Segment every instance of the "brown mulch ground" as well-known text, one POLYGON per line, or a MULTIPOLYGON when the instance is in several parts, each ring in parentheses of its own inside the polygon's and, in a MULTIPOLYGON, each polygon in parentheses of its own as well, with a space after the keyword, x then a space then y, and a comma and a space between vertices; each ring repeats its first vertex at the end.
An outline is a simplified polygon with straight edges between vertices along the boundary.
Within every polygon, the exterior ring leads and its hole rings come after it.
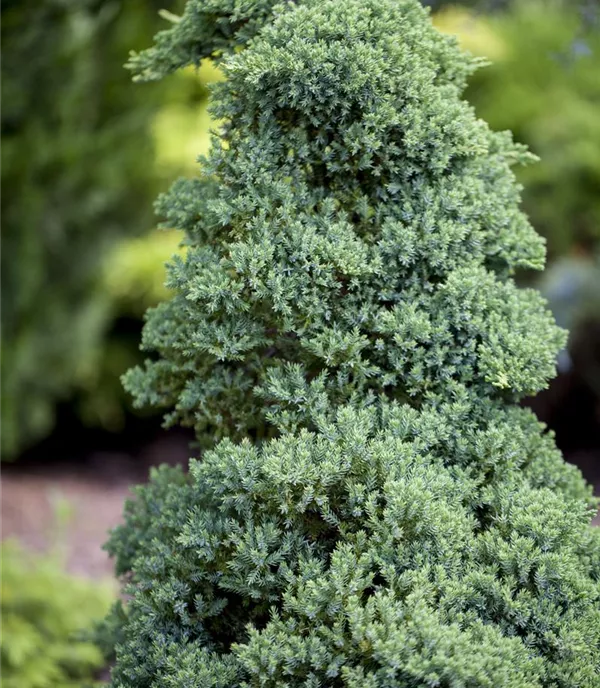
POLYGON ((144 481, 151 466, 163 463, 185 463, 190 455, 186 440, 179 436, 166 435, 158 440, 135 457, 114 452, 93 454, 81 463, 25 465, 3 465, 1 480, 2 495, 1 506, 2 539, 17 537, 26 547, 35 551, 44 551, 59 539, 70 572, 88 577, 99 578, 112 575, 112 564, 108 556, 102 549, 108 530, 120 522, 124 501, 129 494, 130 486, 144 481), (64 525, 60 526, 58 512, 67 511, 64 525))

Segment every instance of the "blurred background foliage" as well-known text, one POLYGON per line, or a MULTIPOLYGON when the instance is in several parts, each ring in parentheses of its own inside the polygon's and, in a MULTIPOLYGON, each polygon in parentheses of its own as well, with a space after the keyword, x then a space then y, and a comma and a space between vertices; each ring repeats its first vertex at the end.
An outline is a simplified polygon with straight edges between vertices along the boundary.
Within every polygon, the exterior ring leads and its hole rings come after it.
POLYGON ((75 404, 84 421, 118 429, 122 421, 124 400, 117 377, 135 358, 137 348, 118 335, 120 316, 139 318, 147 306, 162 297, 163 263, 177 245, 178 237, 154 235, 152 205, 159 190, 177 173, 188 170, 198 152, 206 148, 209 122, 206 110, 207 90, 201 78, 214 78, 209 67, 205 74, 185 73, 162 84, 134 86, 123 65, 130 50, 143 48, 165 23, 157 13, 163 3, 156 0, 8 0, 2 3, 2 375, 2 458, 12 458, 47 435, 53 427, 57 402, 68 401, 75 404))
POLYGON ((113 580, 93 581, 68 574, 65 569, 64 538, 68 522, 73 516, 70 505, 66 500, 57 497, 50 529, 50 550, 45 554, 33 554, 26 551, 15 541, 9 539, 0 545, 2 568, 0 607, 2 634, 0 642, 0 668, 3 688, 39 688, 92 686, 106 663, 105 649, 102 642, 103 619, 117 596, 113 580))
MULTIPOLYGON (((196 156, 208 150, 210 121, 207 109, 208 84, 220 76, 211 64, 177 74, 158 84, 133 85, 122 66, 130 50, 145 47, 154 33, 168 24, 159 16, 162 0, 9 0, 2 5, 3 74, 2 145, 2 458, 11 460, 53 431, 57 404, 67 404, 82 424, 120 432, 132 411, 119 383, 119 375, 138 360, 139 331, 145 309, 165 298, 164 263, 178 248, 180 237, 175 231, 155 232, 151 204, 176 176, 194 174, 196 156)), ((580 329, 600 319, 598 274, 600 233, 600 14, 597 0, 465 0, 460 3, 430 2, 438 28, 457 35, 465 48, 493 63, 473 76, 467 95, 480 115, 496 129, 511 129, 542 161, 517 172, 524 185, 524 205, 536 228, 548 239, 549 269, 538 284, 550 299, 562 323, 575 330, 571 341, 581 340, 580 329)), ((575 361, 599 400, 595 347, 589 347, 584 357, 565 354, 560 364, 566 371, 575 361)), ((167 3, 167 10, 178 13, 182 1, 167 3)))
POLYGON ((47 688, 59 686, 66 688, 93 684, 95 677, 106 663, 100 646, 88 638, 93 637, 95 625, 100 623, 110 607, 114 594, 111 587, 67 574, 59 558, 53 554, 33 555, 24 551, 16 542, 8 541, 1 544, 2 568, 1 603, 2 637, 0 648, 2 682, 3 688, 47 688))
MULTIPOLYGON (((85 425, 98 425, 115 433, 123 430, 126 413, 135 413, 121 386, 120 376, 142 358, 139 349, 141 327, 145 311, 168 297, 168 291, 165 286, 165 263, 176 253, 181 251, 180 242, 182 237, 177 230, 155 231, 156 222, 154 217, 142 235, 122 236, 104 256, 99 267, 97 289, 109 303, 109 334, 104 338, 102 351, 92 375, 87 379, 80 395, 79 414, 85 425)), ((199 70, 189 69, 174 75, 163 84, 164 100, 154 113, 150 124, 149 135, 154 154, 151 170, 160 181, 160 190, 166 189, 174 178, 181 175, 192 175, 197 168, 196 157, 207 152, 210 144, 211 121, 208 112, 208 85, 220 78, 220 74, 212 64, 206 63, 199 70)), ((145 89, 148 85, 131 84, 132 89, 145 89)), ((158 191, 147 207, 152 209, 158 191)), ((136 415, 144 415, 143 411, 136 411, 136 415)))
POLYGON ((52 430, 55 403, 83 386, 96 371, 111 307, 97 284, 98 267, 107 251, 120 237, 144 232, 153 224, 148 209, 157 187, 151 142, 146 133, 158 101, 156 92, 136 93, 120 66, 129 47, 138 45, 156 28, 155 9, 145 2, 98 2, 82 0, 15 1, 2 3, 2 241, 2 455, 7 459, 52 430))

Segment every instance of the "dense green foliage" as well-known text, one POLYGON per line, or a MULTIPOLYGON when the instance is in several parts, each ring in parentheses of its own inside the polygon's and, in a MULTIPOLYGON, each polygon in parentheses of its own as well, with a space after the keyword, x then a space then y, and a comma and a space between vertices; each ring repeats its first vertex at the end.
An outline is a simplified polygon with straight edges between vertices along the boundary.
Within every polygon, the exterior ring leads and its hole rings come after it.
POLYGON ((149 314, 143 345, 159 355, 125 379, 138 401, 168 407, 168 420, 194 426, 200 443, 213 447, 185 473, 164 467, 127 503, 125 524, 115 530, 108 545, 131 595, 121 623, 113 686, 284 686, 368 688, 432 686, 594 688, 600 665, 600 537, 589 527, 592 499, 579 473, 564 463, 550 435, 516 401, 545 387, 565 338, 535 291, 517 289, 512 278, 518 268, 542 268, 545 247, 519 208, 520 196, 511 166, 532 159, 507 133, 493 133, 460 96, 478 61, 460 52, 454 39, 439 35, 416 0, 311 0, 289 3, 189 0, 184 16, 131 64, 142 78, 156 78, 208 56, 218 59, 227 79, 213 88, 215 116, 223 123, 197 178, 178 181, 158 203, 167 225, 186 231, 187 253, 171 262, 169 282, 176 296, 149 314))
POLYGON ((152 227, 151 204, 159 185, 153 162, 151 127, 157 92, 145 88, 133 93, 124 65, 129 49, 136 46, 159 25, 158 4, 136 0, 108 3, 95 0, 46 0, 42 2, 3 2, 2 7, 2 225, 2 457, 11 458, 49 432, 53 425, 55 404, 94 383, 112 313, 107 293, 97 289, 101 263, 118 239, 138 234, 152 227))
POLYGON ((110 587, 76 578, 65 573, 56 555, 35 556, 26 553, 13 542, 5 542, 1 547, 2 569, 1 618, 2 622, 1 662, 2 684, 5 688, 49 688, 53 686, 70 687, 89 685, 97 672, 104 664, 104 658, 99 648, 84 637, 84 632, 91 633, 93 627, 108 610, 112 596, 110 587))
POLYGON ((212 440, 220 433, 241 436, 250 429, 264 437, 270 424, 292 426, 306 421, 306 403, 337 403, 382 393, 419 402, 425 393, 441 391, 451 382, 467 384, 474 397, 514 398, 537 391, 552 374, 556 349, 564 340, 534 292, 519 291, 504 277, 518 267, 542 267, 544 246, 518 208, 519 192, 509 165, 528 156, 504 134, 492 133, 457 96, 475 65, 456 50, 454 43, 412 19, 422 11, 414 7, 396 30, 405 38, 398 46, 384 46, 390 57, 382 60, 383 46, 349 43, 365 26, 347 29, 325 13, 310 22, 301 19, 307 8, 283 14, 276 28, 267 27, 261 40, 224 64, 227 82, 216 87, 215 113, 226 122, 199 179, 180 180, 159 203, 169 225, 185 229, 193 250, 171 267, 170 284, 179 294, 150 314, 144 344, 162 354, 159 361, 129 375, 128 384, 141 401, 174 406, 173 419, 194 425, 212 440), (319 41, 295 37, 298 21, 319 31, 319 41))
POLYGON ((116 686, 424 686, 595 686, 600 633, 598 537, 588 526, 589 512, 581 498, 586 492, 575 469, 566 464, 527 411, 486 413, 484 429, 472 416, 470 405, 463 400, 419 411, 395 404, 380 413, 344 408, 316 434, 305 431, 255 447, 223 441, 200 462, 192 462, 190 478, 170 468, 159 471, 126 510, 128 526, 115 532, 110 547, 120 572, 134 570, 133 596, 114 680, 116 686))

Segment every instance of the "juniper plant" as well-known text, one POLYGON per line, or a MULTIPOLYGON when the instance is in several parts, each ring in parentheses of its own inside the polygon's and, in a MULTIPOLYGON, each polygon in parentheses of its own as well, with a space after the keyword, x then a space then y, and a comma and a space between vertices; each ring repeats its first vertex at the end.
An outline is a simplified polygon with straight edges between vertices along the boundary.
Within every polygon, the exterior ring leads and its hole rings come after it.
POLYGON ((209 448, 188 472, 163 468, 127 503, 125 524, 113 532, 108 547, 132 594, 122 615, 113 686, 284 686, 368 688, 423 686, 594 687, 600 667, 600 538, 589 526, 593 501, 578 471, 564 463, 549 433, 515 402, 545 386, 564 338, 536 292, 516 289, 511 277, 517 268, 542 268, 545 247, 519 209, 519 190, 510 167, 532 157, 506 133, 493 133, 460 97, 467 78, 479 64, 435 31, 417 0, 325 0, 280 4, 265 1, 189 0, 184 16, 148 51, 131 59, 140 78, 156 78, 209 56, 219 61, 227 80, 213 88, 214 114, 223 123, 197 178, 179 181, 157 204, 167 224, 185 229, 188 252, 169 267, 173 299, 150 313, 143 345, 159 356, 125 378, 137 401, 169 407, 168 422, 195 426, 199 441, 209 448))

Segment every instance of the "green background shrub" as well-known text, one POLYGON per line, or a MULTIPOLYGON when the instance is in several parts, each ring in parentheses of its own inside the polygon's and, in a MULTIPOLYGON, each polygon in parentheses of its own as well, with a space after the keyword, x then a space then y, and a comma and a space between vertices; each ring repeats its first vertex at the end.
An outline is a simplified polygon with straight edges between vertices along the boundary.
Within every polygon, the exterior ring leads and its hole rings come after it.
POLYGON ((80 0, 66 3, 51 0, 41 3, 6 2, 2 9, 3 68, 2 157, 3 216, 2 293, 2 458, 11 459, 46 436, 53 428, 57 404, 69 402, 86 424, 120 429, 126 404, 117 378, 138 360, 137 345, 124 338, 118 327, 119 318, 141 320, 142 312, 164 295, 164 263, 180 242, 173 232, 163 238, 149 232, 154 223, 151 204, 164 180, 186 168, 181 156, 207 148, 209 120, 206 110, 206 82, 219 78, 208 64, 198 75, 189 71, 162 85, 131 88, 130 77, 123 65, 131 48, 140 47, 159 26, 169 24, 157 14, 161 4, 134 1, 108 3, 80 0))
POLYGON ((2 87, 2 213, 3 217, 2 288, 2 456, 7 459, 45 435, 52 428, 55 404, 84 386, 97 367, 110 313, 106 295, 97 289, 98 269, 102 258, 118 237, 142 233, 152 225, 150 202, 158 187, 153 165, 153 151, 148 129, 153 108, 153 93, 133 94, 122 65, 129 49, 157 26, 157 6, 143 2, 109 3, 82 0, 75 2, 7 2, 2 7, 3 72, 2 87))
POLYGON ((105 665, 104 657, 99 647, 90 640, 94 627, 107 612, 114 597, 112 586, 96 581, 89 581, 66 574, 58 552, 47 555, 34 555, 26 552, 13 541, 5 541, 1 547, 2 572, 1 619, 2 623, 1 660, 2 685, 6 688, 45 688, 90 685, 98 671, 105 665))
MULTIPOLYGON (((125 426, 126 414, 132 411, 128 395, 124 394, 120 379, 121 374, 141 361, 138 338, 124 335, 118 328, 119 321, 128 321, 140 330, 142 326, 144 311, 168 297, 169 291, 165 285, 165 263, 178 250, 183 235, 177 230, 167 229, 162 232, 148 232, 139 236, 123 237, 113 245, 104 257, 99 271, 98 288, 110 304, 110 319, 114 325, 104 340, 97 365, 87 379, 79 405, 79 414, 87 425, 99 425, 114 432, 121 432, 125 426)), ((156 110, 152 119, 151 130, 154 147, 154 167, 161 180, 172 179, 175 175, 193 170, 195 156, 209 150, 211 120, 207 110, 207 85, 220 79, 218 71, 208 62, 198 70, 190 69, 178 73, 163 89, 164 101, 156 110)))

